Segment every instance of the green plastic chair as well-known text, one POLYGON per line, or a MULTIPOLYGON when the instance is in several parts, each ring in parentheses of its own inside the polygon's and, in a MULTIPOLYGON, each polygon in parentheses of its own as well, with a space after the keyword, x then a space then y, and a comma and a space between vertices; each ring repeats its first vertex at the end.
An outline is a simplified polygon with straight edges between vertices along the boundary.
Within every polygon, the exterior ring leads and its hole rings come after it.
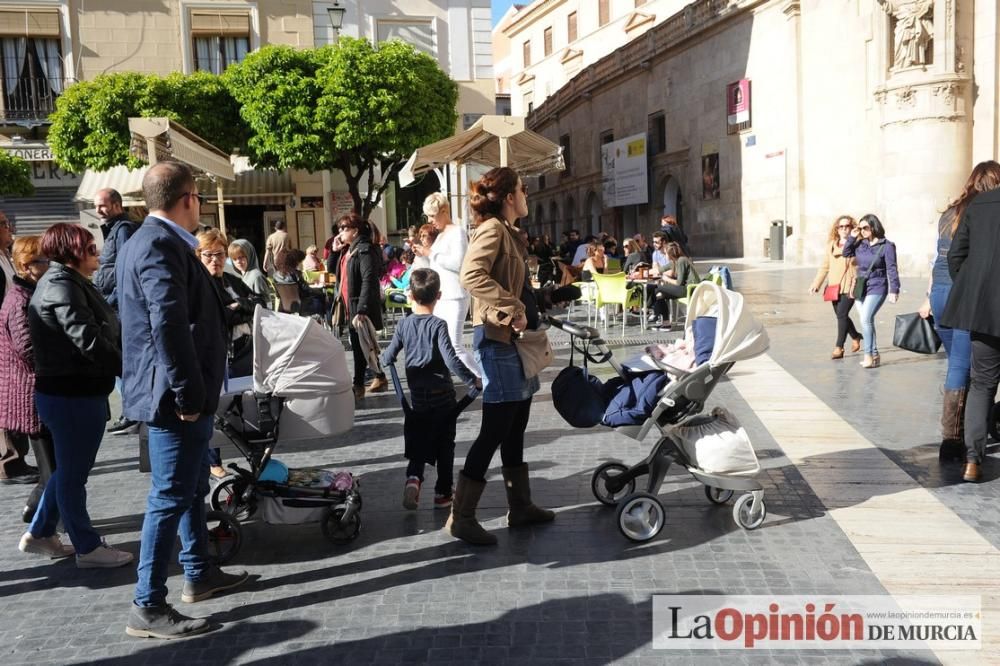
MULTIPOLYGON (((622 337, 625 338, 625 329, 628 309, 634 307, 641 308, 644 294, 641 284, 630 288, 627 284, 627 277, 623 271, 615 274, 594 274, 593 278, 597 293, 595 306, 599 309, 607 305, 620 305, 622 309, 622 337)), ((607 333, 609 316, 604 316, 604 329, 607 333)), ((640 325, 643 325, 640 316, 640 325)))
POLYGON ((605 268, 605 274, 612 274, 616 273, 621 272, 622 268, 622 263, 620 259, 607 258, 605 268))

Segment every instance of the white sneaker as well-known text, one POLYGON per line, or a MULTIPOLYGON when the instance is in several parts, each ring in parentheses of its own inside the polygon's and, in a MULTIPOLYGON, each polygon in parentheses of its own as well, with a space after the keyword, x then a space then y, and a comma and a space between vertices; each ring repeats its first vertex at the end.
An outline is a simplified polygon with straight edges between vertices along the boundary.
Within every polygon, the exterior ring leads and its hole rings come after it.
POLYGON ((78 568, 113 568, 127 565, 133 561, 134 556, 130 553, 110 547, 103 541, 100 545, 88 554, 76 554, 76 563, 78 568))
POLYGON ((30 532, 25 532, 21 538, 18 547, 21 552, 47 556, 53 559, 59 559, 68 557, 74 555, 75 551, 74 546, 63 544, 59 536, 53 535, 49 537, 37 538, 31 535, 30 532))
POLYGON ((659 320, 659 316, 655 314, 649 314, 647 318, 647 322, 650 323, 654 323, 658 321, 659 320))

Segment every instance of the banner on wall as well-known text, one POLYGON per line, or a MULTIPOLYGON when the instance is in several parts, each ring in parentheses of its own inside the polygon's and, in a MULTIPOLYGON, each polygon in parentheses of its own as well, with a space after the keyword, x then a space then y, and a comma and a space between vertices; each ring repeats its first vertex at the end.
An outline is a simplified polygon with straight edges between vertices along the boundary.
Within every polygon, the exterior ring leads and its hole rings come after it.
POLYGON ((741 79, 727 85, 727 124, 730 126, 739 125, 743 123, 749 123, 750 119, 751 98, 750 93, 750 79, 741 79))
POLYGON ((335 222, 341 217, 354 211, 354 205, 353 200, 349 192, 329 192, 332 221, 335 222))
POLYGON ((601 148, 602 164, 602 195, 605 208, 648 203, 647 144, 646 134, 642 133, 604 144, 601 148))

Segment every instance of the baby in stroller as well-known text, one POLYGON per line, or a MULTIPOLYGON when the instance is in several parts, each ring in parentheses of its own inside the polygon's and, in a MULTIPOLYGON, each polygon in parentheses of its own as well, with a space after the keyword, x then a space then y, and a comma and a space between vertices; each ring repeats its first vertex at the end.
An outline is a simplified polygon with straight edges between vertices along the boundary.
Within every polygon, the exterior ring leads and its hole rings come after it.
POLYGON ((660 435, 648 457, 632 467, 614 461, 603 464, 593 473, 591 486, 595 497, 603 504, 617 507, 618 528, 627 539, 640 542, 653 539, 664 526, 665 510, 657 494, 671 464, 677 462, 705 486, 706 497, 715 504, 725 504, 738 490, 743 492, 733 507, 734 520, 745 529, 758 528, 766 515, 762 486, 753 478, 760 468, 746 433, 726 410, 717 408, 709 415, 700 415, 715 385, 736 362, 763 354, 770 346, 765 329, 745 308, 742 296, 708 281, 697 285, 689 300, 685 337, 694 347, 696 358, 693 369, 676 368, 650 355, 619 365, 596 329, 550 318, 550 323, 571 335, 572 350, 583 353, 585 368, 569 365, 552 384, 553 402, 558 412, 574 427, 590 427, 601 422, 641 442, 654 428, 660 435), (609 362, 619 376, 605 384, 587 373, 586 362, 609 362), (647 475, 645 490, 636 492, 636 478, 647 475))
POLYGON ((230 464, 234 474, 217 485, 212 493, 209 520, 210 545, 216 561, 226 561, 236 555, 242 542, 240 523, 256 516, 270 524, 296 524, 320 521, 324 535, 338 545, 354 540, 361 530, 361 499, 357 479, 350 472, 315 468, 290 469, 272 456, 280 442, 326 438, 349 430, 353 424, 354 399, 343 346, 337 338, 311 318, 273 312, 257 306, 253 322, 253 376, 229 381, 216 420, 216 432, 212 445, 217 446, 229 440, 245 458, 248 467, 230 464))

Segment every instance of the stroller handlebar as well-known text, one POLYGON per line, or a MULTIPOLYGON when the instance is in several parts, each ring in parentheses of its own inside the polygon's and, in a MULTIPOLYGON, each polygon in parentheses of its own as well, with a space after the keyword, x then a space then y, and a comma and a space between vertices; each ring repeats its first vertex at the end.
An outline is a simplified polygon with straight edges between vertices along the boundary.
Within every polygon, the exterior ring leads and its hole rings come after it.
POLYGON ((566 320, 562 320, 550 315, 545 315, 544 318, 549 324, 575 337, 588 340, 596 340, 600 339, 600 332, 595 328, 574 323, 566 320))

